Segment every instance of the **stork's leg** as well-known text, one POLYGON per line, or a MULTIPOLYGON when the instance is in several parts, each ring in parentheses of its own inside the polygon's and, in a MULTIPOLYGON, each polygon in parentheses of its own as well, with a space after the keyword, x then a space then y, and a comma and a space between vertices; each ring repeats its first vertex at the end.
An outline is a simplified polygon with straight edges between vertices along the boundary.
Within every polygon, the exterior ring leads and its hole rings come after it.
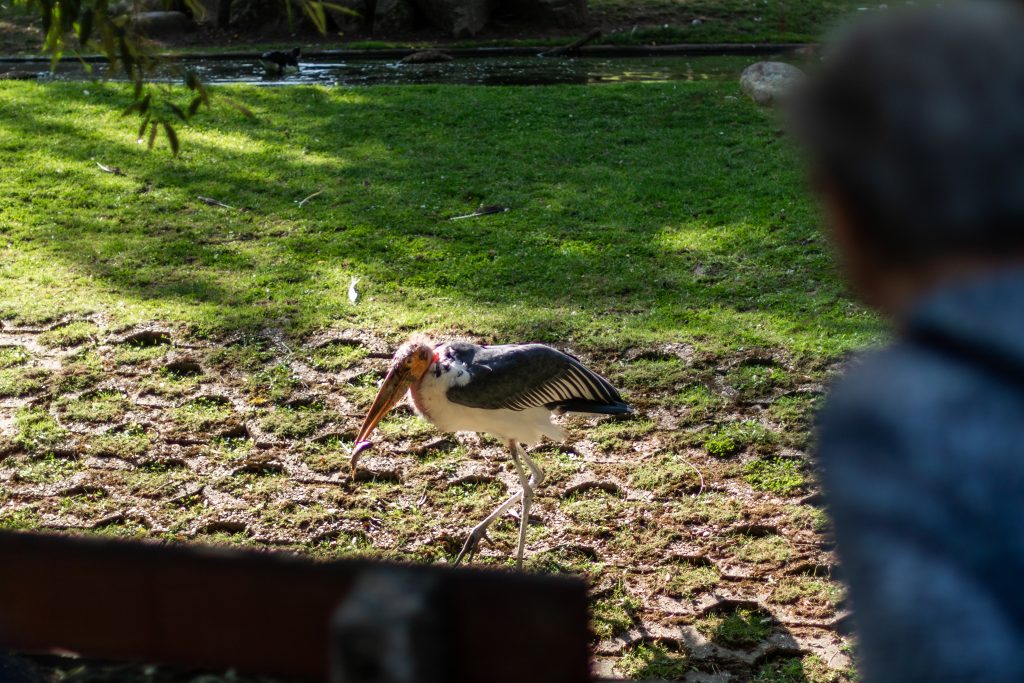
MULTIPOLYGON (((529 521, 529 510, 532 504, 533 494, 532 482, 526 473, 520 460, 520 456, 530 461, 517 442, 510 440, 509 445, 511 450, 513 462, 520 480, 522 500, 522 509, 520 521, 520 530, 517 551, 517 569, 522 571, 527 529, 529 521)), ((532 473, 536 465, 530 467, 532 473)))
POLYGON ((530 486, 534 490, 543 483, 545 476, 542 470, 528 455, 525 450, 520 449, 519 453, 531 471, 530 486))
POLYGON ((482 538, 486 537, 487 528, 513 505, 521 499, 522 491, 518 491, 507 499, 502 503, 480 523, 471 531, 454 563, 457 566, 468 553, 468 559, 471 560, 476 550, 477 545, 482 538))
POLYGON ((542 482, 544 478, 543 472, 516 442, 510 441, 508 445, 512 453, 512 458, 520 479, 521 489, 503 502, 499 506, 471 531, 462 549, 454 562, 456 566, 466 557, 471 560, 481 539, 486 537, 486 532, 489 526, 519 500, 525 500, 527 496, 531 502, 524 505, 524 509, 520 522, 520 537, 517 555, 517 566, 521 570, 525 544, 525 532, 529 517, 529 508, 532 501, 534 488, 542 482), (532 475, 527 479, 523 470, 519 457, 525 460, 532 475))

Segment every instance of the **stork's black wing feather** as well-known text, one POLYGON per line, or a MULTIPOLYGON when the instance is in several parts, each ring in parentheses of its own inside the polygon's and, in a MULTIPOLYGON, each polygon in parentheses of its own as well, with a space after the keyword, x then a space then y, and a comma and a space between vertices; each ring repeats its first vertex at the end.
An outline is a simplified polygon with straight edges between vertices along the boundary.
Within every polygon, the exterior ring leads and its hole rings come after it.
POLYGON ((471 380, 463 386, 453 386, 447 390, 447 398, 456 403, 474 408, 519 410, 542 406, 552 410, 613 414, 628 413, 630 409, 613 386, 601 376, 587 368, 573 357, 541 344, 490 346, 456 343, 447 346, 446 354, 450 359, 465 364, 471 380))

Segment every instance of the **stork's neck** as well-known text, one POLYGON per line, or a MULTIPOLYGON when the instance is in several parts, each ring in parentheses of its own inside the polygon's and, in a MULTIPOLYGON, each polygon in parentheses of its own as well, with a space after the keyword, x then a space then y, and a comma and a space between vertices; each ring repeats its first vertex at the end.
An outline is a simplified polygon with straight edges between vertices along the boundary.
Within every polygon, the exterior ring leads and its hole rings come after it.
POLYGON ((414 405, 418 411, 430 421, 432 407, 436 406, 439 400, 447 401, 445 394, 450 387, 466 384, 470 378, 468 371, 464 364, 452 356, 448 351, 447 345, 443 344, 435 348, 432 363, 420 381, 411 387, 411 393, 414 405))

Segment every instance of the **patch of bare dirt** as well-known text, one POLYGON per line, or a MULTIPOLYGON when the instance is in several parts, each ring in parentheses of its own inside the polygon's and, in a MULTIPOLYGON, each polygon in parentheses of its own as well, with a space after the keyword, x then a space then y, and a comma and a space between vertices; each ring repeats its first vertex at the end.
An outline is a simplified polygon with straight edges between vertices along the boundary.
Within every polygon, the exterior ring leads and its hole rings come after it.
MULTIPOLYGON (((394 345, 355 330, 329 330, 298 342, 277 331, 211 342, 156 325, 111 332, 99 322, 96 333, 62 346, 49 329, 0 331, 0 371, 26 384, 0 398, 0 527, 160 538, 175 542, 265 546, 331 559, 355 554, 400 560, 451 562, 470 528, 519 484, 501 444, 472 434, 443 435, 405 409, 382 425, 375 449, 366 453, 355 481, 349 474, 349 448, 394 345)), ((533 449, 548 478, 536 497, 527 550, 529 571, 584 573, 592 583, 595 670, 602 675, 646 676, 643 654, 663 645, 682 658, 691 674, 719 676, 713 680, 748 680, 769 660, 812 656, 842 681, 850 668, 843 590, 835 580, 831 541, 805 457, 810 414, 825 378, 821 369, 800 367, 778 350, 754 350, 721 359, 675 345, 584 359, 621 387, 638 412, 628 420, 568 416, 569 441, 533 449), (724 634, 722 624, 743 624, 750 614, 763 615, 749 643, 724 634)), ((476 561, 507 568, 515 546, 517 522, 512 512, 497 524, 476 561)))

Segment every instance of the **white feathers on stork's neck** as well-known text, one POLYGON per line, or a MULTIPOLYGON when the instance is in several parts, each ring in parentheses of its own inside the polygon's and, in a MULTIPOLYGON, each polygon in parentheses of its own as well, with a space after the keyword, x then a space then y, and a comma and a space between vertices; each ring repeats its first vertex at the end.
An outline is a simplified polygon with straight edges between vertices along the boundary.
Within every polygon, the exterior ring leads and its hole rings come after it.
POLYGON ((357 435, 351 463, 354 475, 360 453, 371 445, 367 439, 380 420, 410 392, 417 412, 444 432, 466 431, 484 433, 500 438, 508 444, 522 484, 522 491, 512 496, 474 530, 456 561, 473 550, 491 522, 518 499, 523 501, 518 561, 521 568, 526 522, 534 488, 543 480, 543 473, 519 445, 537 445, 545 436, 558 442, 565 439, 565 431, 551 420, 552 413, 575 412, 606 414, 624 414, 632 411, 608 381, 569 355, 542 344, 523 344, 484 346, 461 342, 445 343, 435 347, 427 337, 417 335, 400 347, 357 435), (519 459, 529 467, 531 476, 528 480, 519 459))

